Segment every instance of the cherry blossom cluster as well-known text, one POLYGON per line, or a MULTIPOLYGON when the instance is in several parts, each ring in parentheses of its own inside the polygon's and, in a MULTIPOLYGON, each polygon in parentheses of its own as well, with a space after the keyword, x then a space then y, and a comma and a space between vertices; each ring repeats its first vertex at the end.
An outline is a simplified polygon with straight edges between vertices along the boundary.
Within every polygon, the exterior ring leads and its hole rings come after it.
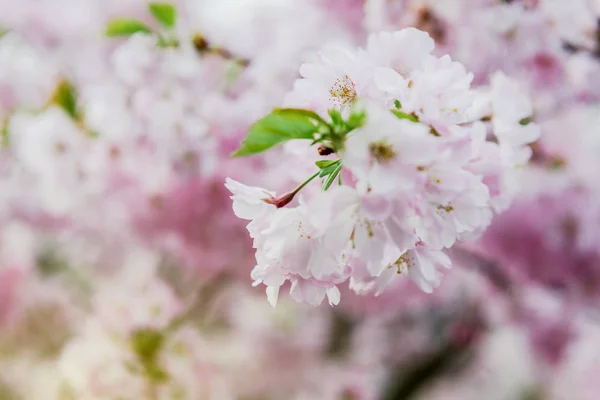
POLYGON ((280 288, 287 280, 291 283, 290 295, 297 300, 318 306, 326 296, 331 306, 340 302, 338 285, 348 280, 351 288, 358 293, 380 293, 398 274, 407 275, 424 291, 430 292, 440 284, 441 268, 449 268, 451 261, 444 251, 459 241, 477 238, 490 223, 494 212, 506 208, 514 194, 513 170, 526 163, 531 154, 528 144, 538 139, 539 127, 531 122, 532 105, 518 84, 500 73, 495 74, 489 87, 473 90, 470 86, 473 76, 448 56, 433 56, 434 41, 428 34, 413 28, 401 30, 370 35, 365 49, 351 50, 338 46, 328 46, 319 53, 316 59, 300 68, 301 76, 285 99, 285 108, 275 110, 253 126, 235 156, 255 154, 287 140, 308 140, 319 148, 314 153, 317 172, 295 190, 281 196, 257 187, 249 187, 230 179, 225 183, 232 193, 234 211, 238 217, 251 221, 247 228, 254 241, 257 265, 251 274, 256 284, 265 283, 269 301, 275 306, 280 288), (322 178, 322 191, 303 191, 298 205, 290 205, 294 197, 315 178, 322 178), (330 157, 318 161, 318 155, 330 157))
POLYGON ((0 0, 0 399, 45 400, 201 400, 210 399, 373 400, 403 398, 479 400, 483 392, 495 399, 597 399, 600 332, 594 320, 600 297, 600 188, 598 181, 600 74, 600 2, 591 0, 18 0, 0 0), (311 307, 326 299, 339 307, 311 307))

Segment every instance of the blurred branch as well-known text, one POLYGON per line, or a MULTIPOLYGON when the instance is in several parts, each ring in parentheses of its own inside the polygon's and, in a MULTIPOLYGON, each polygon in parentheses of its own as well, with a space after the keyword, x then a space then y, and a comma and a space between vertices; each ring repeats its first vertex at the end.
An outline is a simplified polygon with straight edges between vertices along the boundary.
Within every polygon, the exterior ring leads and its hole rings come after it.
POLYGON ((355 327, 355 322, 348 316, 340 312, 332 312, 331 330, 331 334, 327 352, 332 357, 339 357, 345 354, 350 346, 353 332, 355 327))
POLYGON ((167 329, 166 333, 175 331, 185 323, 189 321, 196 322, 202 324, 206 323, 212 316, 211 310, 218 297, 223 291, 224 286, 231 282, 230 276, 226 273, 222 273, 210 282, 208 282, 201 287, 193 298, 188 308, 184 312, 173 319, 167 329))
POLYGON ((584 46, 572 43, 567 41, 563 41, 562 46, 565 51, 572 54, 582 52, 587 52, 591 55, 596 58, 600 58, 600 18, 598 18, 596 22, 596 28, 594 32, 594 41, 595 39, 594 47, 590 49, 584 46))
POLYGON ((200 34, 196 34, 192 40, 194 47, 198 53, 202 55, 209 54, 213 54, 221 57, 224 59, 233 61, 243 67, 247 67, 250 63, 250 60, 243 58, 235 56, 232 52, 223 48, 215 46, 208 42, 204 36, 200 34))
POLYGON ((398 368, 393 374, 388 385, 380 400, 405 400, 411 398, 432 381, 441 375, 449 372, 465 364, 472 357, 472 350, 468 347, 457 346, 449 341, 440 347, 437 352, 419 362, 411 369, 407 371, 398 368))
POLYGON ((487 329, 487 323, 478 303, 465 299, 448 307, 434 307, 419 318, 426 324, 425 331, 430 333, 428 352, 419 354, 415 359, 392 366, 392 373, 380 400, 401 400, 410 399, 432 383, 446 375, 458 373, 468 366, 474 356, 479 340, 487 329))
POLYGON ((470 269, 475 270, 487 278, 496 288, 509 295, 514 295, 515 287, 513 281, 509 275, 505 273, 497 262, 487 259, 480 255, 466 249, 455 246, 449 251, 449 254, 453 260, 470 269))

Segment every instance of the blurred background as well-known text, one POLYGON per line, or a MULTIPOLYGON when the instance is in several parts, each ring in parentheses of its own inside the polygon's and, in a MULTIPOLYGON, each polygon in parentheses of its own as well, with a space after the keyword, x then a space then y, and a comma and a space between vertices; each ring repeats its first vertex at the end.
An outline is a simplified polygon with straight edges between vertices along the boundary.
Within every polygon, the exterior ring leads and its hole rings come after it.
POLYGON ((388 400, 407 399, 590 400, 599 398, 600 345, 600 2, 588 0, 179 0, 167 4, 133 0, 0 0, 0 400, 388 400), (519 81, 534 99, 534 121, 542 126, 542 138, 532 146, 534 156, 519 178, 523 191, 509 210, 497 217, 482 239, 452 250, 454 265, 435 294, 423 294, 410 280, 402 280, 379 297, 359 297, 346 289, 339 306, 313 308, 282 295, 276 309, 268 305, 262 288, 252 288, 249 274, 255 258, 243 221, 234 217, 224 182, 226 176, 282 192, 306 177, 301 169, 294 177, 295 150, 286 146, 263 156, 230 159, 250 124, 280 104, 298 74, 298 67, 327 42, 363 46, 369 33, 411 26, 427 31, 437 41, 436 53, 450 55, 475 73, 474 86, 486 84, 491 73, 500 70, 519 81))

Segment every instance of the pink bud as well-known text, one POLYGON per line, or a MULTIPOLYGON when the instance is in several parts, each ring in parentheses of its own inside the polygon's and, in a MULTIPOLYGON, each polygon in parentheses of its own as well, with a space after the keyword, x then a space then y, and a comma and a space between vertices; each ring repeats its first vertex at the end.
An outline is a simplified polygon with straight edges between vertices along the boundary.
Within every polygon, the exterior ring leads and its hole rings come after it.
POLYGON ((283 195, 276 198, 272 197, 263 199, 264 202, 275 205, 277 208, 281 208, 285 206, 291 202, 297 192, 293 191, 291 192, 283 195))

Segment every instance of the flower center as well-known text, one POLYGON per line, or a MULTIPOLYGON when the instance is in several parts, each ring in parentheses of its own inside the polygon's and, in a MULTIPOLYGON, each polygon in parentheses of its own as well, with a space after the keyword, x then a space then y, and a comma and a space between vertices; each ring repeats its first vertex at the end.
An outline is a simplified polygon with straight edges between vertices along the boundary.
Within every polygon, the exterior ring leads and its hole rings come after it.
POLYGON ((331 94, 333 101, 341 106, 350 104, 356 99, 357 93, 355 88, 355 84, 351 81, 347 74, 342 77, 337 79, 336 79, 333 85, 328 92, 331 94))
POLYGON ((378 162, 383 163, 387 162, 395 157, 396 153, 391 145, 384 141, 380 141, 378 142, 374 142, 370 143, 369 148, 371 154, 378 162))
POLYGON ((408 253, 405 253, 397 259, 390 267, 395 266, 398 274, 407 273, 409 268, 414 267, 415 263, 414 258, 409 256, 408 253))
POLYGON ((455 209, 449 204, 447 205, 437 205, 436 210, 438 214, 438 215, 443 216, 444 214, 452 212, 455 209))

